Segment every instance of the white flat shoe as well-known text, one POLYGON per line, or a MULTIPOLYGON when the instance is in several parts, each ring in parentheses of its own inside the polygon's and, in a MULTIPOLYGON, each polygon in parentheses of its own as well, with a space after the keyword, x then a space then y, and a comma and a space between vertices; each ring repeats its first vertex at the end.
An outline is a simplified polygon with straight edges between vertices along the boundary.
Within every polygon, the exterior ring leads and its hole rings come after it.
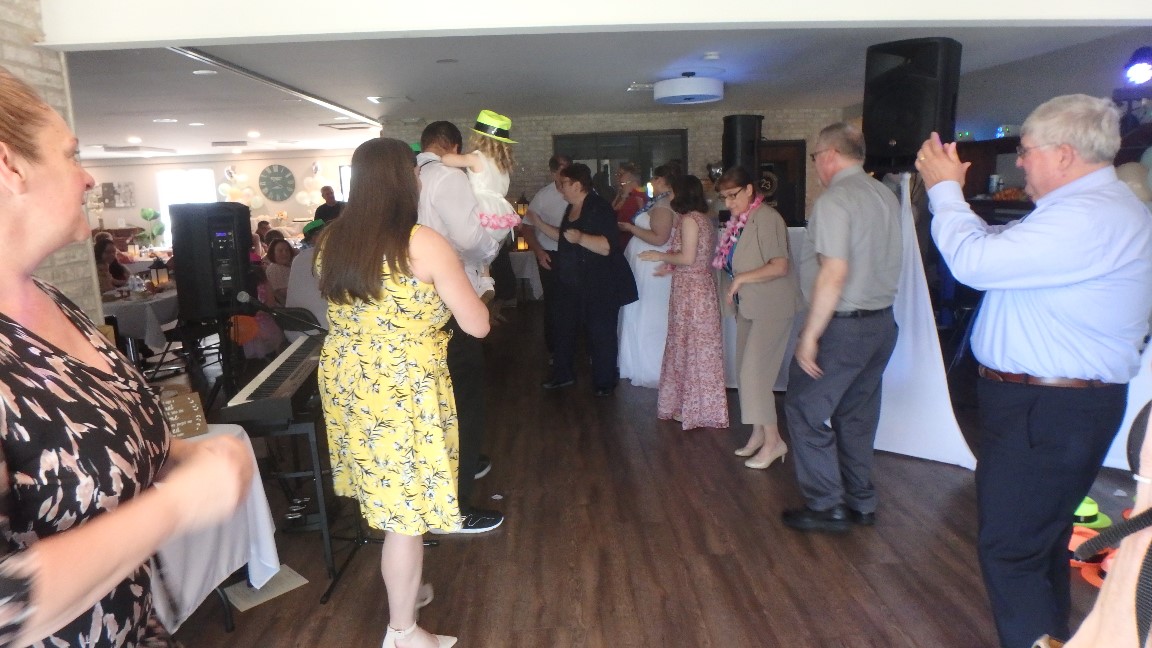
MULTIPOLYGON (((381 648, 396 648, 396 641, 407 637, 414 633, 418 627, 415 623, 406 630, 397 630, 389 626, 381 648)), ((457 637, 438 635, 433 635, 436 639, 438 643, 438 648, 450 648, 457 643, 457 637)))

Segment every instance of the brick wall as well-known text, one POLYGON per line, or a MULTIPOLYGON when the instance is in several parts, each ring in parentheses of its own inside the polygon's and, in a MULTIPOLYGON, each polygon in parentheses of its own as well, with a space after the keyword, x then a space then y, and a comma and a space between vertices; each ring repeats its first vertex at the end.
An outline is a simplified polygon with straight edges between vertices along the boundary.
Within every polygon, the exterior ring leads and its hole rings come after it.
MULTIPOLYGON (((512 173, 509 195, 512 201, 522 193, 529 197, 548 181, 547 160, 552 154, 552 136, 565 134, 643 130, 687 129, 688 134, 688 150, 687 171, 702 178, 705 174, 705 164, 721 162, 723 116, 735 113, 765 115, 761 134, 768 139, 802 139, 810 142, 821 128, 845 117, 841 108, 815 109, 746 110, 718 109, 702 111, 668 108, 659 111, 621 114, 589 114, 569 116, 535 116, 513 117, 512 138, 519 143, 513 147, 517 169, 512 173)), ((411 142, 418 142, 423 125, 387 125, 381 135, 411 142)), ((807 202, 809 207, 820 190, 814 169, 810 165, 807 171, 807 202)), ((457 125, 465 135, 465 142, 475 116, 449 116, 436 118, 448 119, 457 125)))
MULTIPOLYGON (((0 0, 0 63, 15 75, 33 86, 50 105, 70 121, 70 100, 61 54, 37 47, 36 43, 42 39, 40 8, 39 0, 0 0)), ((35 274, 58 287, 94 319, 103 318, 94 261, 90 243, 86 241, 69 246, 50 257, 36 270, 35 274)))

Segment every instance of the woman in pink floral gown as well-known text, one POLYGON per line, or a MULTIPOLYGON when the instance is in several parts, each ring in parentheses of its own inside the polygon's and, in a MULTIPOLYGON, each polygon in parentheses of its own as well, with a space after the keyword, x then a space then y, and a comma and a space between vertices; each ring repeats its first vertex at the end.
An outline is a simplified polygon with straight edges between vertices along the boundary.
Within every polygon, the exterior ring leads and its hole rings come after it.
POLYGON ((672 272, 668 330, 658 394, 658 418, 679 420, 685 430, 700 427, 725 428, 729 425, 725 388, 720 317, 717 293, 710 262, 716 243, 715 226, 706 214, 708 208, 699 178, 690 175, 677 178, 673 184, 672 209, 682 215, 667 252, 647 251, 640 255, 641 260, 665 262, 660 272, 672 272))

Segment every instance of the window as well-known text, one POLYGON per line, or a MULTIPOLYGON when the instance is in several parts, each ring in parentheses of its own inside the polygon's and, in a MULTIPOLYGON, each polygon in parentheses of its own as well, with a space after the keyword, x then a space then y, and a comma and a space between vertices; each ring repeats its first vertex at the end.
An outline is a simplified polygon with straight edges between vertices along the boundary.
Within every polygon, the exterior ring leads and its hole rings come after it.
POLYGON ((641 175, 640 182, 642 186, 649 181, 655 168, 672 160, 681 160, 682 169, 687 170, 687 129, 558 135, 553 137, 553 152, 568 155, 576 162, 586 164, 592 170, 595 190, 610 201, 614 196, 613 179, 620 163, 630 161, 637 165, 641 175))
POLYGON ((164 225, 164 234, 156 241, 156 246, 171 247, 171 220, 168 207, 173 204, 216 202, 216 186, 214 174, 211 169, 189 169, 161 171, 157 173, 158 198, 161 221, 164 225))

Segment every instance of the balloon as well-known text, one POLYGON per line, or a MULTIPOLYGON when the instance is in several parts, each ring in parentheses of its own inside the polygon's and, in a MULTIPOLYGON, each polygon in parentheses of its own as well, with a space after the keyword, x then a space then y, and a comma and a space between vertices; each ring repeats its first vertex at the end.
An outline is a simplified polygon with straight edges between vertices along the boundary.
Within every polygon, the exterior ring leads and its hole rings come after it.
POLYGON ((302 190, 296 193, 295 198, 299 204, 307 206, 310 202, 310 197, 309 192, 302 190))
POLYGON ((248 174, 236 174, 234 178, 234 182, 240 185, 246 185, 249 179, 248 174))
POLYGON ((235 177, 235 170, 234 166, 227 166, 224 171, 224 175, 226 179, 231 180, 235 177))
POLYGON ((1145 202, 1152 201, 1152 187, 1149 182, 1149 168, 1140 162, 1130 162, 1121 165, 1116 168, 1116 174, 1119 179, 1126 184, 1141 201, 1145 202))
POLYGON ((229 192, 227 196, 228 200, 232 202, 238 202, 243 203, 245 199, 243 191, 239 188, 233 187, 229 192))
POLYGON ((259 209, 263 207, 265 202, 262 196, 257 195, 253 196, 250 202, 250 207, 254 209, 259 209))
POLYGON ((313 191, 309 193, 310 204, 318 204, 324 202, 323 198, 319 191, 313 191))
POLYGON ((319 175, 320 171, 320 164, 318 160, 311 165, 311 171, 313 175, 319 175))
POLYGON ((254 197, 255 193, 251 187, 245 187, 241 190, 246 199, 250 201, 254 197))
POLYGON ((219 194, 223 197, 228 197, 232 189, 232 184, 225 182, 218 185, 217 190, 219 194))
POLYGON ((303 189, 309 192, 313 192, 318 191, 320 186, 317 182, 317 179, 313 176, 308 176, 303 181, 303 189))

